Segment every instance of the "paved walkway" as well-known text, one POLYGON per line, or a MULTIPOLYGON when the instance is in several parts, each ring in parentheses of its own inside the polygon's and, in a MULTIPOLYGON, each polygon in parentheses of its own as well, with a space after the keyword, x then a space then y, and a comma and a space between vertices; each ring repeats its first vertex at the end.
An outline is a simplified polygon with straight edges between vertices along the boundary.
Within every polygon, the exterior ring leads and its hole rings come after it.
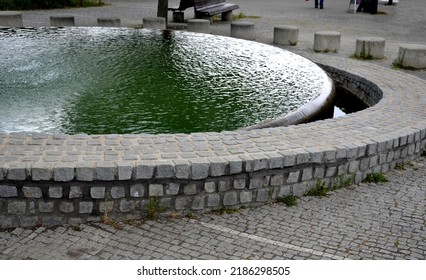
MULTIPOLYGON (((302 197, 297 206, 289 207, 282 204, 265 205, 251 209, 245 209, 233 214, 208 214, 191 219, 174 217, 153 221, 120 224, 116 227, 100 223, 52 228, 21 229, 0 232, 0 259, 314 259, 426 259, 426 159, 422 157, 386 174, 390 182, 375 184, 362 184, 334 191, 327 197, 302 197)), ((381 36, 387 39, 387 59, 381 61, 365 62, 390 67, 397 54, 397 46, 403 42, 426 43, 426 21, 424 17, 426 5, 423 0, 402 1, 399 5, 390 7, 384 6, 378 7, 387 15, 351 14, 347 13, 348 4, 338 0, 327 0, 324 11, 313 9, 313 2, 282 0, 255 1, 241 0, 240 4, 242 13, 261 16, 250 20, 256 23, 257 41, 271 44, 273 27, 282 24, 295 24, 301 28, 299 45, 288 49, 315 60, 316 54, 312 53, 314 30, 337 30, 342 32, 342 51, 337 54, 326 54, 332 56, 349 57, 355 46, 355 39, 359 36, 381 36)), ((144 16, 155 15, 156 1, 127 0, 123 1, 109 0, 112 5, 101 8, 24 12, 24 24, 28 26, 48 25, 48 14, 66 13, 76 15, 77 25, 94 25, 98 16, 119 16, 125 25, 137 25, 144 16)), ((229 35, 229 24, 217 23, 211 28, 214 34, 229 35)), ((426 79, 425 71, 413 71, 409 73, 426 79)))

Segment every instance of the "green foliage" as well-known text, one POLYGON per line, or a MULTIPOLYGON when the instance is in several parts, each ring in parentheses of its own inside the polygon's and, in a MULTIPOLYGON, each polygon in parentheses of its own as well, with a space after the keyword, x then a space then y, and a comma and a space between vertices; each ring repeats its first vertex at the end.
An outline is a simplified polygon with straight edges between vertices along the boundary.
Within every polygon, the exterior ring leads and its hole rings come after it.
POLYGON ((319 180, 316 185, 315 187, 308 191, 306 195, 309 196, 319 196, 321 197, 326 196, 329 190, 329 189, 325 187, 326 183, 327 182, 323 181, 319 180))
POLYGON ((157 197, 151 197, 148 201, 147 205, 146 206, 147 215, 147 219, 152 220, 156 218, 157 214, 158 214, 164 211, 164 207, 161 207, 159 201, 157 197))
POLYGON ((277 200, 277 202, 286 204, 288 206, 296 206, 298 202, 298 198, 296 196, 292 195, 288 195, 286 196, 278 197, 277 200))
POLYGON ((373 183, 386 182, 390 181, 381 173, 371 173, 370 175, 369 173, 364 181, 364 182, 369 183, 373 183))
POLYGON ((233 20, 244 19, 250 18, 253 19, 260 18, 260 16, 247 15, 243 13, 238 13, 240 14, 235 14, 232 16, 233 20))
POLYGON ((227 208, 222 208, 220 209, 211 211, 210 213, 213 214, 219 215, 228 214, 232 214, 239 213, 239 209, 227 208))
POLYGON ((0 10, 21 10, 44 9, 63 8, 70 7, 78 7, 99 6, 104 5, 103 0, 0 0, 0 10))

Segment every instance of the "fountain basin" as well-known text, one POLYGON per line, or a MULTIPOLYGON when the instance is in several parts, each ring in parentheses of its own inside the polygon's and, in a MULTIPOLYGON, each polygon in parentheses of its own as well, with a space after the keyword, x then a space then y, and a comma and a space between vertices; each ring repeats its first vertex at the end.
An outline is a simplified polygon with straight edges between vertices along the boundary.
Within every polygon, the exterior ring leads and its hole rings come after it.
POLYGON ((321 68, 308 60, 279 48, 232 38, 175 31, 120 28, 79 28, 10 29, 1 31, 0 55, 5 71, 0 72, 0 83, 3 88, 0 94, 2 101, 0 105, 0 131, 13 132, 26 131, 48 133, 76 134, 81 133, 94 134, 181 133, 230 131, 250 126, 262 121, 274 119, 295 111, 309 102, 325 94, 332 97, 332 82, 321 68))

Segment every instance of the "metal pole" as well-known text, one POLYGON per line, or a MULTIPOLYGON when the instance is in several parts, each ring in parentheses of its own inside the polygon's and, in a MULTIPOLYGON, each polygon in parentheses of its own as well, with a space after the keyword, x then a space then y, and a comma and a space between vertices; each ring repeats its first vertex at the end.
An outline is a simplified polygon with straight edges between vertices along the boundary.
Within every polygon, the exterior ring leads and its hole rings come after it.
POLYGON ((168 0, 158 0, 158 3, 157 16, 160 17, 166 18, 166 22, 167 22, 168 10, 168 0))

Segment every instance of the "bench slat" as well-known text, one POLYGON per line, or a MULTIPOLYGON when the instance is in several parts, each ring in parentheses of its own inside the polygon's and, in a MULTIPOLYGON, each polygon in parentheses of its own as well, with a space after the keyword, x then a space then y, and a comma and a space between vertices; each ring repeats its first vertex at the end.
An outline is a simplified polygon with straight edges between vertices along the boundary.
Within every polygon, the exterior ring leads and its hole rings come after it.
POLYGON ((168 10, 171 11, 182 11, 186 9, 194 6, 194 0, 180 0, 179 6, 177 7, 169 7, 168 10))
POLYGON ((194 1, 194 5, 196 9, 198 8, 202 8, 208 6, 217 4, 226 3, 226 0, 192 0, 194 1))
POLYGON ((217 14, 226 13, 234 10, 239 8, 239 5, 230 3, 226 3, 226 1, 224 0, 193 0, 194 2, 194 9, 196 14, 206 16, 212 16, 217 14))
POLYGON ((239 6, 235 4, 227 3, 225 4, 212 5, 197 9, 197 13, 198 12, 202 14, 209 15, 221 14, 220 13, 231 11, 239 8, 239 6))

